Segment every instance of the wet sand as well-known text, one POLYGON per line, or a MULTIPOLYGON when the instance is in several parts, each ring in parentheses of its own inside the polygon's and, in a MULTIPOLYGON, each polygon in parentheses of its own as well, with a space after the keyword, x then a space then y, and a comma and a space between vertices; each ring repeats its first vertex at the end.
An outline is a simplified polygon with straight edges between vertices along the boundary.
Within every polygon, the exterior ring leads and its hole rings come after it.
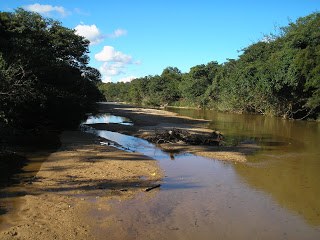
MULTIPOLYGON (((14 186, 1 190, 2 204, 14 205, 13 209, 0 217, 1 222, 0 229, 0 239, 104 239, 96 229, 100 224, 111 229, 119 223, 115 216, 99 221, 99 212, 110 211, 108 201, 118 201, 134 199, 148 188, 157 185, 164 175, 157 162, 138 153, 129 153, 110 146, 101 146, 99 138, 91 134, 75 131, 61 134, 62 145, 59 150, 51 154, 42 165, 33 180, 23 185, 14 186)), ((101 112, 127 117, 133 121, 134 126, 130 126, 115 124, 93 124, 95 128, 121 132, 145 138, 151 134, 157 129, 165 129, 174 127, 181 128, 198 133, 212 131, 205 128, 207 121, 203 120, 196 120, 185 117, 179 117, 172 113, 160 110, 136 108, 124 105, 108 104, 101 104, 101 112)), ((245 156, 255 151, 255 146, 219 147, 189 146, 181 144, 161 144, 162 149, 187 151, 200 155, 222 160, 245 161, 245 156)), ((148 192, 150 197, 158 190, 156 189, 148 192)), ((123 226, 123 236, 127 236, 126 227, 123 226)))

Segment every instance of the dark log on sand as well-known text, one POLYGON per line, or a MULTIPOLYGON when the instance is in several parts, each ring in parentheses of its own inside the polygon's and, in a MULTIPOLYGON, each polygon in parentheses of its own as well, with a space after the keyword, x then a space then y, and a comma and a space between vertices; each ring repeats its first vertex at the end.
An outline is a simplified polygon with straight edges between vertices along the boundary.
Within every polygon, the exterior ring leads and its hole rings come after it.
POLYGON ((156 130, 154 136, 149 137, 147 140, 154 143, 158 144, 165 143, 176 143, 181 142, 186 143, 192 145, 210 145, 217 146, 222 145, 223 141, 223 136, 220 132, 216 131, 214 131, 210 134, 191 134, 189 131, 181 129, 173 128, 174 129, 166 130, 156 130))
POLYGON ((156 188, 158 188, 162 185, 161 184, 157 184, 157 185, 152 186, 146 189, 145 191, 147 192, 152 190, 156 188))

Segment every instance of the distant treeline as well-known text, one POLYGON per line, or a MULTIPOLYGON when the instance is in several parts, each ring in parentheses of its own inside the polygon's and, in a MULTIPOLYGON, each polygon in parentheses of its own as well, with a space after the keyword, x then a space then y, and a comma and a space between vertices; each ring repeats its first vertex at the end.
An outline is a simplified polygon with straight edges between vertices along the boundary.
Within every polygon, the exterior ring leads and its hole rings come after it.
POLYGON ((95 101, 102 100, 103 96, 95 85, 102 80, 98 70, 88 66, 88 49, 89 41, 80 36, 76 35, 74 30, 62 26, 60 22, 44 17, 36 13, 29 12, 19 8, 14 12, 0 12, 0 133, 9 129, 45 129, 49 128, 60 129, 78 126, 80 120, 85 117, 85 113, 95 111, 95 101))
POLYGON ((136 79, 129 83, 112 83, 100 84, 99 88, 109 101, 123 101, 143 105, 159 106, 164 105, 169 105, 208 108, 224 111, 239 112, 247 112, 281 116, 286 118, 305 119, 310 118, 319 119, 320 109, 320 13, 316 12, 291 23, 287 26, 279 29, 278 33, 265 36, 262 40, 255 43, 242 50, 242 53, 237 60, 231 59, 222 64, 212 62, 192 67, 188 73, 183 73, 175 67, 169 67, 163 70, 162 75, 150 76, 136 79))

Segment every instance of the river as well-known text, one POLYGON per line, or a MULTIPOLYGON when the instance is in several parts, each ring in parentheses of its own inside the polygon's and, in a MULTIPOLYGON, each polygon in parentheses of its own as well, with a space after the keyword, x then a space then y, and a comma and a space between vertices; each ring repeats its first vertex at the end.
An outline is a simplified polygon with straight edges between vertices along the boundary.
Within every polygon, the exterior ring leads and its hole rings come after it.
POLYGON ((108 235, 117 238, 114 233, 121 232, 123 239, 320 239, 320 144, 320 124, 315 122, 291 121, 263 116, 228 114, 202 110, 168 109, 181 115, 210 120, 209 127, 220 131, 225 135, 227 144, 236 144, 242 142, 254 142, 260 146, 261 150, 249 157, 246 163, 223 162, 187 154, 169 155, 143 140, 121 134, 98 130, 96 134, 119 143, 129 150, 137 151, 158 160, 165 173, 161 188, 150 198, 145 193, 132 200, 112 202, 112 209, 103 214, 104 217, 114 215, 120 220, 107 229, 97 229, 102 236, 108 235))
POLYGON ((313 226, 320 226, 320 131, 320 124, 316 122, 296 121, 285 120, 280 118, 268 117, 257 115, 241 115, 224 113, 220 113, 204 110, 197 110, 175 109, 169 109, 181 115, 211 120, 209 126, 213 129, 218 129, 224 133, 227 137, 227 141, 237 143, 243 141, 254 141, 261 146, 261 151, 254 155, 248 158, 248 163, 235 165, 233 167, 237 175, 244 182, 253 189, 260 191, 269 196, 284 208, 298 215, 308 223, 313 226))

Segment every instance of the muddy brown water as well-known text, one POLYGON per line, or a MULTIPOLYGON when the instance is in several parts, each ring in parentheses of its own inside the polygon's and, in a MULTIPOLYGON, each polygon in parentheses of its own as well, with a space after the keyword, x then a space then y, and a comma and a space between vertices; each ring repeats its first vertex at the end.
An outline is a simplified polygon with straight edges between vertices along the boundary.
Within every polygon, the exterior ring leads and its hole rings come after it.
POLYGON ((161 188, 154 191, 151 197, 147 193, 143 194, 132 200, 111 202, 112 208, 105 212, 93 212, 103 219, 118 219, 107 227, 100 226, 97 231, 102 238, 107 235, 114 239, 320 239, 320 144, 320 123, 292 121, 253 115, 242 115, 215 113, 208 111, 185 110, 169 109, 173 111, 191 117, 211 120, 209 127, 224 132, 227 144, 236 144, 242 142, 256 142, 262 149, 257 153, 248 157, 248 162, 244 163, 223 162, 189 154, 168 154, 158 149, 153 145, 145 141, 133 137, 106 131, 97 131, 96 134, 119 143, 129 150, 139 152, 158 160, 166 175, 161 184, 161 188))
POLYGON ((242 115, 212 112, 214 111, 198 110, 169 109, 179 114, 196 118, 201 118, 211 120, 209 127, 213 129, 217 129, 223 132, 229 143, 250 142, 252 141, 261 146, 261 151, 254 155, 248 157, 248 162, 244 164, 238 164, 233 167, 237 175, 251 188, 260 191, 269 196, 277 203, 289 211, 300 216, 305 221, 310 225, 316 227, 320 227, 320 135, 320 122, 295 121, 291 121, 278 118, 255 115, 242 115))
POLYGON ((169 154, 160 150, 155 146, 141 139, 106 131, 95 131, 96 134, 116 142, 123 146, 126 150, 140 152, 157 160, 166 175, 161 182, 161 187, 138 195, 132 200, 113 200, 107 203, 112 207, 105 210, 93 208, 88 218, 96 223, 95 232, 99 239, 158 239, 320 239, 320 124, 313 122, 288 121, 282 119, 251 115, 224 114, 207 111, 168 109, 182 115, 198 118, 211 120, 209 127, 220 131, 225 135, 227 144, 236 144, 240 142, 256 142, 262 149, 248 158, 248 162, 244 163, 223 162, 189 154, 169 154))

